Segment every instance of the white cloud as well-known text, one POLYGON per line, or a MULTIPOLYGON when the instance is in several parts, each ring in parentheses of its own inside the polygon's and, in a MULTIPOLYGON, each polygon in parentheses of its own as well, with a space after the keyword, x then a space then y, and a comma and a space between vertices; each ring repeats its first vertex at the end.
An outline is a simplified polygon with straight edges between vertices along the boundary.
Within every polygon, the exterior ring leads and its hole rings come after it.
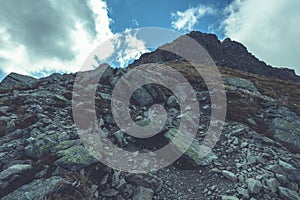
POLYGON ((300 1, 294 0, 287 1, 285 0, 263 0, 265 1, 257 0, 234 0, 226 9, 228 16, 225 20, 222 25, 225 31, 226 36, 241 42, 254 54, 261 59, 274 66, 287 66, 293 68, 295 68, 297 73, 300 74, 300 61, 299 57, 300 53, 300 38, 299 40, 300 32, 300 1))
MULTIPOLYGON (((6 73, 15 72, 23 74, 47 74, 54 71, 69 72, 79 71, 85 60, 94 49, 100 44, 106 41, 106 45, 105 51, 101 53, 101 60, 106 61, 106 59, 113 55, 115 50, 120 50, 113 45, 119 45, 107 42, 107 40, 117 35, 111 31, 110 26, 113 20, 109 18, 105 0, 90 0, 86 1, 78 0, 71 1, 49 0, 39 1, 39 4, 34 0, 28 0, 26 1, 18 0, 16 1, 4 1, 0 8, 0 71, 6 73)), ((138 52, 142 47, 143 43, 135 38, 134 44, 129 40, 124 40, 131 49, 138 48, 138 52)), ((126 55, 126 59, 132 59, 131 56, 136 57, 135 55, 126 55)), ((134 34, 131 38, 134 39, 134 34)))
POLYGON ((132 19, 132 22, 133 26, 138 27, 139 26, 139 22, 135 19, 132 19))
POLYGON ((137 59, 144 53, 149 52, 149 50, 146 46, 145 41, 144 43, 145 38, 143 38, 143 33, 140 38, 139 36, 138 38, 139 29, 135 30, 127 29, 122 33, 115 34, 115 36, 108 40, 104 43, 95 51, 95 55, 97 56, 97 60, 101 62, 105 62, 109 63, 114 67, 125 67, 129 64, 136 59, 137 59), (106 52, 110 52, 111 53, 106 53, 106 52))
POLYGON ((143 40, 139 40, 137 37, 136 33, 130 30, 126 30, 125 33, 125 41, 124 41, 126 45, 123 49, 123 51, 119 51, 118 58, 118 62, 119 62, 121 67, 125 67, 126 66, 133 60, 137 59, 144 53, 148 52, 149 50, 145 47, 145 43, 143 40))
POLYGON ((173 20, 171 23, 171 25, 174 29, 182 31, 192 31, 200 18, 204 16, 209 14, 213 14, 215 12, 213 8, 201 5, 198 5, 200 6, 190 8, 184 11, 176 11, 175 13, 171 13, 171 17, 173 20))

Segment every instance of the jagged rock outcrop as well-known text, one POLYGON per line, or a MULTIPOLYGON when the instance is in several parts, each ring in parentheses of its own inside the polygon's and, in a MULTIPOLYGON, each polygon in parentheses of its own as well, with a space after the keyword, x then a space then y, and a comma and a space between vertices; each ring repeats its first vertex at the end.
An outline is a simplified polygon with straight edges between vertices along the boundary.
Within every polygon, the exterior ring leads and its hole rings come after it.
POLYGON ((35 180, 31 183, 27 185, 22 186, 17 190, 7 195, 2 198, 3 200, 20 199, 18 200, 38 199, 43 199, 48 196, 52 196, 51 195, 58 187, 59 189, 60 184, 63 184, 65 180, 63 178, 54 176, 48 179, 37 179, 35 180))
MULTIPOLYGON (((222 133, 210 153, 204 157, 200 156, 199 151, 207 134, 210 123, 217 124, 218 120, 211 119, 212 108, 221 109, 225 106, 212 104, 210 95, 214 95, 214 91, 208 91, 206 84, 195 72, 190 64, 170 55, 155 53, 141 56, 140 62, 147 57, 156 63, 171 60, 167 65, 182 73, 195 91, 194 101, 198 101, 200 117, 194 141, 180 157, 169 165, 159 170, 155 170, 161 161, 153 158, 140 161, 138 156, 143 153, 153 153, 171 142, 174 146, 165 152, 167 156, 174 151, 179 152, 188 141, 182 136, 175 142, 172 141, 188 108, 182 112, 177 96, 166 88, 155 84, 147 84, 135 91, 129 101, 130 119, 142 127, 150 123, 150 116, 161 120, 159 115, 150 109, 153 104, 159 104, 164 107, 167 116, 163 126, 158 133, 148 138, 135 137, 120 129, 112 112, 111 103, 115 86, 124 74, 129 73, 130 69, 106 69, 100 80, 97 73, 104 70, 107 65, 102 65, 91 71, 74 74, 56 74, 36 80, 16 74, 8 76, 0 85, 0 199, 96 199, 107 200, 142 199, 146 200, 175 199, 300 199, 300 130, 300 84, 269 77, 249 73, 234 69, 218 67, 225 85, 227 113, 222 133), (131 173, 113 169, 102 163, 108 159, 112 159, 123 166, 130 163, 147 167, 153 172, 143 173, 131 173), (115 152, 105 145, 107 141, 126 151, 130 156, 114 156, 115 152), (91 144, 96 144, 96 149, 87 148, 86 141, 81 138, 86 133, 91 144), (101 142, 94 140, 98 134, 89 134, 100 128, 101 142), (75 108, 79 108, 78 119, 80 123, 75 123, 75 108), (94 111, 96 115, 96 124, 92 124, 94 118, 89 116, 94 111), (76 75, 83 85, 74 85, 76 75), (92 91, 94 96, 92 100, 85 95, 92 91), (92 79, 98 81, 94 84, 89 84, 92 79), (100 156, 95 156, 94 152, 100 152, 100 156), (16 84, 12 77, 18 77, 16 84)), ((233 51, 248 53, 244 47, 229 40, 220 43, 214 35, 191 33, 198 37, 199 41, 207 41, 206 48, 220 57, 224 56, 224 49, 235 63, 244 64, 233 51), (219 50, 214 51, 217 45, 219 50)), ((189 126, 185 126, 182 131, 187 138, 191 136, 189 126)), ((124 112, 120 105, 123 102, 117 101, 116 111, 124 112)), ((185 94, 186 90, 179 87, 179 94, 189 99, 185 94)), ((120 96, 127 95, 128 91, 120 90, 120 96)), ((162 75, 158 73, 156 78, 164 80, 162 75)), ((193 119, 189 119, 190 124, 196 123, 193 119)), ((170 75, 171 82, 176 79, 170 75)), ((139 81, 132 78, 133 83, 139 81)))
MULTIPOLYGON (((4 199, 71 199, 159 199, 163 198, 176 199, 299 199, 300 161, 298 144, 299 140, 298 124, 299 120, 299 96, 296 89, 290 90, 286 87, 278 88, 287 82, 267 78, 224 68, 220 68, 224 81, 227 95, 228 113, 223 133, 210 154, 203 158, 198 157, 197 152, 207 130, 211 108, 209 93, 202 80, 189 75, 190 64, 183 62, 170 62, 178 71, 182 70, 188 77, 196 91, 200 103, 201 119, 196 139, 185 154, 170 166, 151 173, 143 174, 133 174, 113 170, 97 161, 84 147, 72 118, 72 96, 75 74, 55 74, 38 80, 37 85, 20 89, 12 88, 14 92, 2 90, 0 97, 0 196, 4 199), (281 93, 271 93, 277 89, 281 93), (290 102, 285 102, 288 95, 290 102)), ((102 78, 96 93, 96 107, 99 124, 109 139, 120 147, 130 150, 139 149, 156 149, 170 142, 180 122, 180 113, 177 98, 173 95, 156 85, 141 89, 131 100, 131 118, 141 125, 147 125, 149 113, 148 107, 158 102, 165 106, 168 114, 166 125, 157 136, 144 140, 133 137, 119 130, 114 121, 110 111, 111 93, 117 81, 126 70, 109 69, 102 78), (140 101, 139 96, 144 97, 140 101)), ((86 81, 93 79, 95 71, 87 72, 86 81)), ((180 149, 185 140, 183 139, 174 145, 180 149)), ((154 166, 156 162, 148 161, 144 165, 154 166)), ((290 83, 295 88, 300 88, 298 83, 290 83)), ((90 88, 81 88, 81 92, 90 88)), ((131 157, 132 162, 135 162, 135 157, 131 157)))
MULTIPOLYGON (((245 46, 240 43, 233 41, 229 38, 222 41, 219 40, 216 35, 203 33, 197 31, 193 31, 186 35, 197 41, 201 46, 205 48, 216 64, 218 66, 226 67, 236 69, 243 71, 266 76, 269 77, 275 77, 280 79, 289 81, 300 82, 300 77, 296 75, 294 70, 286 68, 275 68, 271 66, 260 60, 250 53, 245 46)), ((149 53, 144 54, 137 60, 132 65, 137 65, 147 63, 161 63, 171 61, 180 60, 184 60, 179 56, 165 51, 158 48, 156 51, 149 53)))
POLYGON ((3 79, 0 85, 1 89, 9 89, 18 88, 27 87, 31 87, 35 84, 36 84, 38 80, 37 79, 32 77, 19 74, 15 73, 11 73, 3 79))

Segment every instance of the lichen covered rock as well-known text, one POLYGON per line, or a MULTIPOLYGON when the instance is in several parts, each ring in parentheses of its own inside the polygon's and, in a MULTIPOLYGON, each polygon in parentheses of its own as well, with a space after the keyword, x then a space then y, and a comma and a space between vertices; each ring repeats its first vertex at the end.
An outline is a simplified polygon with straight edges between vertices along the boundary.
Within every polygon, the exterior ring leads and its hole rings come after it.
POLYGON ((67 149, 63 150, 60 151, 56 153, 56 156, 60 157, 55 163, 55 165, 68 169, 73 170, 78 170, 97 162, 96 158, 92 156, 89 152, 85 147, 81 145, 76 145, 78 146, 73 146, 67 149))

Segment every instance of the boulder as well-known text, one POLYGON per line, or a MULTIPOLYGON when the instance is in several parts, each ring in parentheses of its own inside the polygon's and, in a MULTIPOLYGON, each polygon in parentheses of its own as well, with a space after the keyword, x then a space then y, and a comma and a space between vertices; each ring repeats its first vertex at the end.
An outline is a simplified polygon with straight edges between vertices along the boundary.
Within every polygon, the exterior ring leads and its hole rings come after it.
POLYGON ((252 82, 248 80, 240 78, 232 77, 225 77, 224 80, 226 84, 236 88, 248 90, 252 92, 256 92, 259 93, 259 92, 252 82))
POLYGON ((39 80, 32 77, 19 74, 15 73, 10 73, 9 75, 4 78, 0 84, 0 88, 3 89, 19 89, 29 87, 33 87, 38 81, 39 80))
POLYGON ((282 142, 287 143, 300 150, 300 126, 296 124, 296 123, 292 121, 288 121, 284 119, 279 118, 275 118, 273 121, 274 127, 275 128, 274 137, 275 139, 282 142))
POLYGON ((246 180, 246 182, 248 186, 249 192, 255 194, 259 193, 262 188, 262 183, 258 180, 252 179, 254 178, 250 178, 246 180))
POLYGON ((282 199, 289 200, 300 200, 300 196, 297 192, 284 187, 279 187, 279 195, 282 199))
POLYGON ((2 200, 9 200, 16 199, 20 200, 37 199, 43 199, 47 196, 49 196, 55 192, 58 189, 59 185, 65 182, 63 178, 57 176, 53 176, 53 177, 46 179, 37 179, 30 183, 22 186, 13 192, 3 197, 2 200))
POLYGON ((276 192, 278 188, 279 184, 280 185, 278 181, 276 180, 278 179, 273 178, 269 178, 271 179, 266 180, 266 184, 267 186, 272 192, 276 192))
POLYGON ((32 168, 32 166, 27 164, 17 164, 15 165, 14 165, 6 169, 1 172, 0 173, 0 181, 8 179, 12 176, 24 172, 24 171, 32 168))
POLYGON ((149 188, 154 191, 156 192, 160 191, 163 185, 163 183, 161 179, 153 175, 149 174, 127 174, 125 178, 127 182, 132 183, 138 186, 142 186, 145 188, 149 188))
POLYGON ((223 195, 221 198, 223 200, 238 200, 238 198, 234 196, 223 195))
MULTIPOLYGON (((205 157, 201 157, 200 155, 201 145, 199 141, 195 139, 186 151, 184 151, 184 148, 187 143, 186 137, 189 137, 188 136, 188 134, 185 138, 183 138, 180 140, 177 141, 179 142, 175 144, 176 146, 183 154, 182 158, 186 160, 190 165, 197 167, 202 166, 206 166, 210 164, 213 160, 217 159, 217 155, 210 151, 205 157)), ((169 129, 164 135, 164 136, 168 141, 172 141, 174 137, 175 137, 177 133, 177 129, 169 129)))
POLYGON ((167 99, 167 105, 171 107, 176 107, 174 106, 178 105, 178 101, 176 97, 173 95, 171 96, 167 99))
POLYGON ((90 153, 85 147, 81 145, 76 145, 78 146, 73 146, 67 149, 59 151, 56 154, 59 158, 55 163, 57 166, 71 170, 75 171, 78 170, 79 170, 92 164, 97 162, 96 158, 90 154, 90 153))
POLYGON ((289 180, 293 182, 300 182, 300 170, 296 168, 292 165, 281 160, 279 160, 279 165, 283 170, 286 174, 289 180))
POLYGON ((53 137, 54 136, 48 135, 46 135, 41 133, 40 135, 36 135, 36 137, 31 137, 27 139, 28 143, 29 143, 25 148, 25 154, 30 157, 33 158, 39 159, 51 152, 52 147, 54 147, 57 143, 53 137))
POLYGON ((107 189, 101 192, 101 195, 105 197, 114 197, 120 192, 118 190, 111 188, 109 189, 107 189))
POLYGON ((229 180, 233 182, 236 182, 237 180, 237 176, 232 172, 226 170, 222 170, 222 175, 229 180))
POLYGON ((132 93, 132 98, 134 101, 135 102, 140 105, 151 105, 155 103, 159 103, 163 101, 164 101, 164 95, 161 90, 158 86, 152 84, 148 84, 135 90, 133 94, 132 93))
POLYGON ((142 187, 143 186, 139 186, 135 189, 132 199, 135 200, 151 200, 153 199, 154 191, 148 188, 142 187))

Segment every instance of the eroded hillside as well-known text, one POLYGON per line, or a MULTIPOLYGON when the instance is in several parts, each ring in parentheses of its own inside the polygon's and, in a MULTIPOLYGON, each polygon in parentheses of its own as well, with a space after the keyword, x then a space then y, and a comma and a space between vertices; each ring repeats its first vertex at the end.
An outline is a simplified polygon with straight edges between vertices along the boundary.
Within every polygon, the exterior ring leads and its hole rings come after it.
MULTIPOLYGON (((74 83, 76 74, 56 74, 40 79, 33 79, 16 74, 10 75, 5 79, 5 85, 0 85, 0 199, 234 199, 299 199, 300 165, 300 88, 298 83, 279 80, 232 69, 219 67, 226 88, 227 106, 227 115, 222 134, 211 152, 203 158, 197 154, 208 129, 212 105, 208 89, 202 78, 189 63, 178 61, 172 61, 164 64, 172 67, 183 74, 195 90, 201 116, 195 140, 183 156, 167 167, 150 173, 140 174, 123 172, 109 168, 97 160, 85 147, 78 134, 78 124, 74 124, 72 104, 72 98, 89 91, 90 87, 82 87, 74 92, 74 83)), ((147 139, 136 138, 121 131, 116 124, 112 115, 111 106, 112 91, 121 76, 127 73, 130 69, 112 69, 108 68, 96 86, 95 101, 98 126, 104 131, 106 140, 129 152, 136 152, 126 161, 135 163, 139 154, 159 149, 168 143, 174 136, 182 118, 179 104, 172 92, 163 87, 150 84, 136 92, 130 100, 130 116, 138 124, 145 127, 149 122, 149 107, 153 104, 159 103, 166 109, 168 118, 164 127, 159 134, 147 139)), ((82 82, 97 79, 97 68, 93 71, 83 73, 82 82)), ((150 168, 160 164, 155 160, 144 160, 142 164, 150 168)), ((110 149, 101 149, 103 159, 109 158, 110 149)), ((82 110, 82 121, 92 111, 88 108, 82 110)), ((83 134, 88 134, 92 127, 87 126, 83 134)), ((87 101, 77 106, 92 104, 87 101)))

